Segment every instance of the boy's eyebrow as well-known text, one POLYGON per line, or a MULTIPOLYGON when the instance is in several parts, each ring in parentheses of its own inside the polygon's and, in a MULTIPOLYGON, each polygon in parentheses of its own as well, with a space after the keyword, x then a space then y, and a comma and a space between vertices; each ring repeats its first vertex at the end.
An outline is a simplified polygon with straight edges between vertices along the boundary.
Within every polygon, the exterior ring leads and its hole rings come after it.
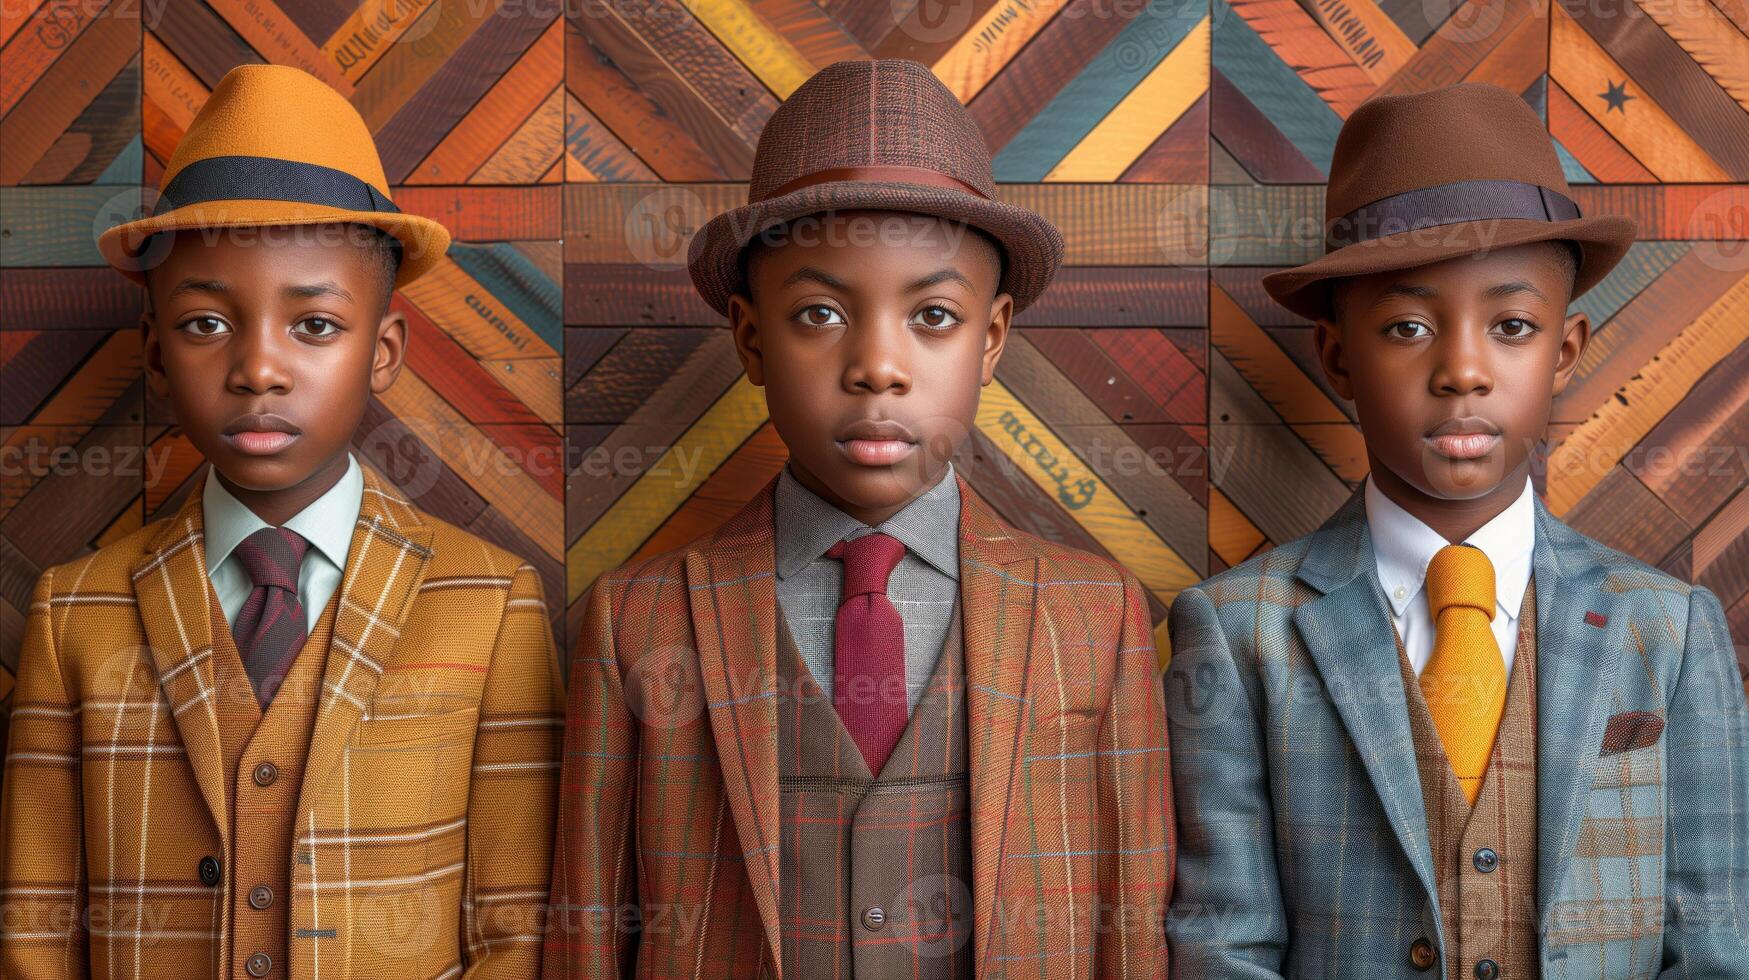
POLYGON ((1533 284, 1523 279, 1514 279, 1497 284, 1489 288, 1484 295, 1488 298, 1499 298, 1526 292, 1534 295, 1539 299, 1546 299, 1543 293, 1533 284))
MULTIPOLYGON (((333 295, 354 303, 353 295, 338 284, 330 280, 307 284, 289 285, 282 289, 282 295, 288 298, 311 298, 326 295, 333 295)), ((170 291, 169 296, 174 297, 186 292, 202 292, 227 295, 232 292, 230 285, 221 280, 185 278, 170 291)))
POLYGON ((805 280, 811 280, 833 289, 847 291, 848 287, 843 281, 816 267, 810 266, 803 266, 784 279, 782 285, 787 286, 805 280))
MULTIPOLYGON (((1373 301, 1372 306, 1377 306, 1385 300, 1394 296, 1410 296, 1420 298, 1429 298, 1438 296, 1438 290, 1432 286, 1404 283, 1393 283, 1382 291, 1373 301)), ((1484 292, 1484 296, 1489 299, 1500 298, 1521 293, 1529 293, 1540 299, 1546 299, 1544 293, 1530 282, 1522 279, 1512 279, 1493 285, 1484 292)))
MULTIPOLYGON (((908 284, 906 291, 913 292, 947 281, 957 282, 970 289, 972 284, 968 277, 953 267, 943 267, 908 284)), ((803 280, 812 280, 833 289, 848 291, 849 287, 843 281, 816 267, 802 266, 784 280, 783 285, 787 286, 803 280)))
POLYGON ((917 291, 947 281, 956 282, 971 290, 973 285, 967 276, 952 267, 944 267, 913 282, 907 287, 907 291, 917 291))

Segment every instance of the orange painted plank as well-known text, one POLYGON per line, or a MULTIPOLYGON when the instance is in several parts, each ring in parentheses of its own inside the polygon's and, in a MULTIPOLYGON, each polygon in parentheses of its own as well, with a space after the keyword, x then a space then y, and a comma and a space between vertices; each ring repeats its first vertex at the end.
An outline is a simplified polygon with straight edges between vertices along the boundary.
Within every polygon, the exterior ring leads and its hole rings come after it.
POLYGON ((1551 80, 1548 87, 1548 117, 1551 134, 1601 183, 1653 183, 1658 179, 1607 132, 1597 125, 1560 85, 1551 80))
POLYGON ((408 184, 460 183, 469 179, 547 99, 554 88, 562 83, 564 74, 564 22, 559 17, 468 113, 406 178, 408 184))

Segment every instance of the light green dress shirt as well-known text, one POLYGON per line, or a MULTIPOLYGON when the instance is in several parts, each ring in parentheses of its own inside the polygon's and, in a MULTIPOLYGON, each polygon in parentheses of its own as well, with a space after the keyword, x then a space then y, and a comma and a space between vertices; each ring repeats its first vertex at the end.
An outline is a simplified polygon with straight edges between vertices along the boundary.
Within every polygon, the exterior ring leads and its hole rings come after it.
MULTIPOLYGON (((300 568, 298 594, 306 616, 306 631, 312 630, 341 581, 362 499, 363 475, 356 457, 349 450, 347 470, 332 488, 283 524, 311 542, 300 568)), ((233 625, 254 584, 246 568, 232 551, 251 534, 270 526, 234 496, 209 471, 202 498, 206 563, 212 585, 228 623, 233 625)))

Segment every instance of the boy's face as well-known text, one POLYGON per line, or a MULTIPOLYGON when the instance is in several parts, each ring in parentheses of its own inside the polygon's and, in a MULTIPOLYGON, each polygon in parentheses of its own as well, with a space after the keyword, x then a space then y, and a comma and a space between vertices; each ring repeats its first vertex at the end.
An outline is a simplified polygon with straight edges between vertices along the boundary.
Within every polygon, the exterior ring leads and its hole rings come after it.
POLYGON ((346 449, 359 424, 371 393, 386 390, 400 372, 405 338, 404 316, 384 312, 389 298, 381 274, 357 236, 337 225, 246 229, 234 234, 181 231, 165 260, 149 274, 149 309, 142 319, 147 377, 155 393, 169 398, 183 431, 230 487, 248 492, 314 499, 345 471, 346 449), (267 420, 244 418, 255 413, 278 417, 267 420))
POLYGON ((1559 242, 1523 245, 1402 270, 1346 279, 1336 284, 1339 324, 1320 319, 1315 330, 1323 367, 1336 393, 1355 402, 1374 477, 1384 492, 1413 512, 1451 506, 1441 501, 1484 501, 1492 494, 1501 508, 1521 492, 1532 452, 1544 434, 1554 397, 1564 390, 1588 340, 1589 322, 1584 313, 1565 316, 1572 283, 1572 263, 1562 261, 1559 242))
POLYGON ((974 426, 980 386, 990 383, 1006 338, 1013 304, 1007 293, 997 294, 1002 259, 991 241, 964 226, 926 216, 875 211, 845 211, 819 216, 796 226, 777 244, 757 244, 747 264, 749 294, 731 298, 730 318, 737 349, 751 383, 764 387, 771 418, 790 453, 790 464, 799 482, 866 524, 879 524, 941 479, 952 453, 974 426))

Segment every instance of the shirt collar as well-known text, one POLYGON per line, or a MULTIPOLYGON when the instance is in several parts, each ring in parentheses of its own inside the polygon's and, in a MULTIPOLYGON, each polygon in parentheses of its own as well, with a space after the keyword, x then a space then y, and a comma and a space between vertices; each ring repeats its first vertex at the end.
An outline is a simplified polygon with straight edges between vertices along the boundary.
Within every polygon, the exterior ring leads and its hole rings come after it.
MULTIPOLYGON (((347 470, 331 488, 283 524, 302 536, 339 568, 344 569, 361 504, 363 488, 362 470, 349 449, 347 470)), ((204 484, 202 500, 205 549, 209 575, 220 566, 236 547, 251 534, 269 525, 226 489, 210 469, 204 484)))
POLYGON ((857 534, 879 531, 893 536, 929 565, 956 581, 959 577, 958 558, 958 534, 960 496, 951 460, 945 474, 936 484, 878 526, 872 528, 823 499, 796 480, 787 463, 781 471, 775 493, 775 547, 778 578, 786 579, 822 556, 837 541, 857 534))
MULTIPOLYGON (((1395 615, 1401 617, 1410 602, 1416 601, 1423 587, 1427 568, 1434 554, 1449 543, 1444 537, 1386 496, 1369 476, 1365 489, 1365 507, 1378 577, 1395 615)), ((1495 569, 1497 606, 1511 618, 1516 618, 1531 575, 1535 528, 1534 496, 1528 477, 1522 492, 1507 508, 1463 541, 1481 548, 1495 569)))

